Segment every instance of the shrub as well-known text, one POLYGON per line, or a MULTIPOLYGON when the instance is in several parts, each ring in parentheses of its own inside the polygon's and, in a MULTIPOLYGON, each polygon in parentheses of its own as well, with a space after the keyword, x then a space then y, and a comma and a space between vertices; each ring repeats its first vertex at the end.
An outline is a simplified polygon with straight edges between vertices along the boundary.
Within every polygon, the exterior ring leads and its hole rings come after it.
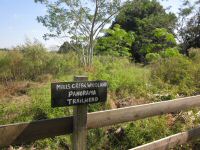
POLYGON ((24 77, 23 72, 23 56, 21 52, 19 51, 7 51, 9 52, 5 52, 5 53, 0 55, 0 67, 1 65, 0 69, 1 71, 0 75, 0 78, 5 81, 10 80, 20 79, 24 77))
POLYGON ((127 32, 123 29, 121 29, 120 25, 116 24, 117 25, 114 25, 113 29, 108 29, 106 30, 106 34, 107 36, 102 37, 97 40, 97 45, 96 43, 95 51, 97 54, 101 54, 115 56, 129 56, 131 55, 130 50, 131 50, 131 46, 135 40, 135 33, 133 32, 127 32))
POLYGON ((195 48, 191 48, 190 50, 189 48, 189 58, 195 62, 196 63, 200 63, 200 48, 196 48, 195 50, 195 48))
POLYGON ((8 52, 1 52, 0 55, 0 77, 1 81, 5 81, 9 78, 11 77, 11 73, 9 67, 9 59, 7 53, 8 52))
POLYGON ((156 117, 148 119, 147 119, 140 121, 136 121, 138 122, 128 124, 128 125, 125 129, 126 135, 127 133, 128 143, 127 141, 128 148, 130 148, 138 146, 152 141, 160 139, 169 135, 170 135, 170 131, 168 127, 167 126, 167 122, 165 117, 156 117))
POLYGON ((157 53, 150 53, 146 55, 146 60, 149 62, 153 62, 158 60, 162 57, 157 53))
POLYGON ((162 51, 158 53, 148 53, 146 56, 146 60, 149 62, 153 62, 158 61, 162 56, 162 58, 177 57, 181 56, 181 55, 178 50, 177 48, 168 48, 164 51, 162 51))
POLYGON ((151 118, 134 122, 124 125, 121 130, 122 132, 119 134, 115 134, 118 133, 115 128, 113 133, 113 131, 111 131, 111 132, 109 136, 108 135, 109 142, 111 149, 118 150, 124 149, 122 150, 128 149, 141 145, 148 143, 152 141, 160 139, 165 137, 171 134, 170 128, 168 127, 166 117, 153 117, 155 118, 151 118), (119 135, 122 134, 122 136, 119 135))
POLYGON ((21 46, 18 46, 12 50, 5 52, 0 52, 0 80, 2 81, 15 80, 29 80, 38 81, 42 79, 46 74, 54 76, 58 76, 68 74, 74 74, 81 69, 79 65, 80 63, 78 56, 75 52, 70 52, 66 54, 59 54, 52 52, 48 52, 44 47, 44 46, 37 42, 34 43, 27 43, 21 46))
POLYGON ((166 58, 159 61, 152 67, 152 74, 154 78, 158 78, 157 77, 161 79, 165 82, 170 84, 177 85, 181 84, 184 80, 188 80, 192 78, 189 73, 191 68, 190 67, 192 66, 190 61, 187 58, 183 57, 172 57, 170 58, 166 58))
POLYGON ((94 67, 95 65, 94 71, 90 73, 90 78, 93 80, 107 80, 109 84, 109 89, 113 92, 117 92, 119 96, 120 95, 122 96, 133 95, 136 97, 145 96, 146 94, 146 85, 148 81, 149 75, 149 71, 147 68, 143 68, 139 67, 134 64, 130 63, 128 59, 127 58, 111 57, 98 57, 98 59, 96 58, 94 62, 94 67))
POLYGON ((193 95, 195 90, 194 76, 195 72, 195 67, 191 61, 187 58, 183 56, 180 55, 180 56, 171 57, 162 59, 153 64, 151 70, 152 68, 152 77, 153 81, 155 84, 159 82, 157 81, 160 81, 160 84, 166 84, 166 87, 170 88, 170 89, 172 92, 174 88, 176 90, 177 94, 189 95, 193 95))
POLYGON ((189 51, 189 58, 191 59, 194 70, 193 71, 193 76, 194 86, 196 87, 195 94, 200 94, 200 48, 196 48, 195 50, 195 48, 191 48, 189 51))
POLYGON ((178 50, 177 48, 168 48, 164 51, 160 52, 160 54, 163 58, 176 57, 181 56, 181 55, 178 50))
POLYGON ((23 51, 24 61, 23 59, 24 67, 24 71, 28 79, 35 80, 37 77, 38 76, 44 73, 45 68, 49 59, 48 54, 45 48, 40 44, 36 43, 37 44, 33 43, 35 44, 29 44, 22 47, 21 50, 23 51))

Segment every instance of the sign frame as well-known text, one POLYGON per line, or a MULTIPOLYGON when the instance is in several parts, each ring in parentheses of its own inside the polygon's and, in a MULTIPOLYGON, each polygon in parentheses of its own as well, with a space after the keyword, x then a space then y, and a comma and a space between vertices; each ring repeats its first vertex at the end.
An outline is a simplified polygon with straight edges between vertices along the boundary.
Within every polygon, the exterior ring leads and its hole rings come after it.
POLYGON ((81 81, 69 82, 65 82, 51 83, 51 105, 53 108, 57 107, 74 106, 86 104, 90 104, 94 103, 105 102, 107 99, 108 82, 104 80, 98 80, 94 81, 81 81))

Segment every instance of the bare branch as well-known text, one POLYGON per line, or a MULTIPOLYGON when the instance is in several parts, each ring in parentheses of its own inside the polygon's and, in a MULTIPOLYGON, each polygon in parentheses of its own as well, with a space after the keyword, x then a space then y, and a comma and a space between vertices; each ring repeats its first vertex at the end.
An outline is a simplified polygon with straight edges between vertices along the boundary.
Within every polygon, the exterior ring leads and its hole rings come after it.
POLYGON ((97 31, 98 33, 98 30, 102 28, 102 26, 104 26, 107 22, 108 21, 116 14, 120 11, 119 10, 117 11, 112 14, 101 23, 96 29, 94 33, 95 35, 97 31))
MULTIPOLYGON (((93 34, 93 30, 95 25, 96 18, 98 13, 98 8, 99 10, 98 5, 98 0, 96 0, 96 6, 94 14, 94 17, 92 23, 91 32, 90 30, 91 34, 92 34, 93 34)), ((93 36, 94 35, 92 35, 92 36, 93 36)))

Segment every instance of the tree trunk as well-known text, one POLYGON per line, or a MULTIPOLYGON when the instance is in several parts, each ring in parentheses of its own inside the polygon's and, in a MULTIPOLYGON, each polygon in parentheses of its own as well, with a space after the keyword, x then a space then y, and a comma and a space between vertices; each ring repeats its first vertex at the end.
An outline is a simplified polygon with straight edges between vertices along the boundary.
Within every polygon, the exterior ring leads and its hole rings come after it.
POLYGON ((89 42, 88 53, 88 65, 87 63, 88 67, 91 67, 93 62, 93 30, 90 36, 89 42))

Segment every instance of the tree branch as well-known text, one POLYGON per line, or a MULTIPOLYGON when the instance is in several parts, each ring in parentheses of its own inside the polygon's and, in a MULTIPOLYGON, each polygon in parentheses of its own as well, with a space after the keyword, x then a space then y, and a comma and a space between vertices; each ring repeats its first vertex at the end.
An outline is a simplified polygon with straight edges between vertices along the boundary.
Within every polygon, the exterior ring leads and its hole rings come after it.
POLYGON ((102 25, 103 27, 106 23, 108 21, 116 14, 120 11, 119 10, 117 11, 112 14, 101 23, 96 29, 94 33, 95 35, 97 31, 98 32, 99 29, 102 28, 102 25))
MULTIPOLYGON (((92 23, 92 25, 90 33, 93 34, 93 30, 94 30, 95 23, 98 12, 98 0, 96 0, 96 6, 94 16, 92 23)), ((93 36, 93 35, 92 34, 92 36, 93 36)))

